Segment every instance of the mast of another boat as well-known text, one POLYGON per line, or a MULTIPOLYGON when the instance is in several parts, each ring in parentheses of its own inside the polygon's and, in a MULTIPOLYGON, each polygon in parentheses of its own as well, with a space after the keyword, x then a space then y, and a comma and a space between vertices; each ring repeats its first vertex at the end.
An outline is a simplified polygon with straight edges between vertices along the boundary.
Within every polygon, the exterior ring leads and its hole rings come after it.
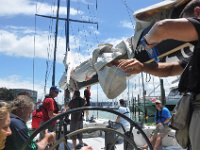
MULTIPOLYGON (((68 69, 68 65, 66 65, 66 64, 68 60, 68 52, 70 51, 69 36, 69 26, 70 28, 69 24, 70 22, 83 23, 89 24, 93 24, 97 25, 97 29, 98 27, 98 22, 88 21, 71 19, 70 16, 70 0, 67 0, 67 18, 65 20, 65 27, 66 43, 66 51, 65 56, 63 61, 65 66, 65 71, 67 75, 68 69)), ((69 82, 65 90, 65 104, 67 104, 70 99, 70 95, 69 84, 69 82)))
POLYGON ((163 79, 160 79, 160 83, 161 97, 161 101, 164 106, 166 103, 165 91, 164 87, 164 83, 163 79))
POLYGON ((143 111, 145 123, 147 122, 146 115, 147 115, 146 104, 146 92, 144 82, 144 76, 142 71, 141 73, 142 84, 142 88, 143 102, 143 108, 144 110, 143 111))

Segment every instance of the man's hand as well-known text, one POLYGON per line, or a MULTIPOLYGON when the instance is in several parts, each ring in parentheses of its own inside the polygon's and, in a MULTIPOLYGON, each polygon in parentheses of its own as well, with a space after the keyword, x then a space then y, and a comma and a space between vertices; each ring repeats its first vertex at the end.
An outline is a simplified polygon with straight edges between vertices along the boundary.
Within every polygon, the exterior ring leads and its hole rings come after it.
POLYGON ((143 71, 144 66, 145 65, 136 59, 123 59, 125 60, 121 60, 118 66, 120 68, 126 72, 126 73, 130 75, 135 74, 137 74, 143 71))
POLYGON ((162 123, 159 123, 156 125, 157 127, 162 126, 162 123))
POLYGON ((45 137, 43 138, 46 138, 48 142, 49 143, 53 143, 55 141, 56 135, 54 132, 50 132, 49 134, 48 130, 45 130, 45 137))
POLYGON ((48 133, 48 130, 45 130, 45 134, 43 139, 41 139, 38 143, 37 141, 38 150, 42 150, 47 149, 47 145, 53 143, 55 140, 56 134, 53 132, 48 133))

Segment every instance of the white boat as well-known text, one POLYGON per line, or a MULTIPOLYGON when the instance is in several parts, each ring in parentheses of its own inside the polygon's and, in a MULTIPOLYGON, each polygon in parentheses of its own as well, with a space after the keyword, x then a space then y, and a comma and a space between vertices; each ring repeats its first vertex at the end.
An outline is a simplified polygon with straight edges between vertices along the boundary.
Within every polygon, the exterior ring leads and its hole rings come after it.
MULTIPOLYGON (((83 141, 89 145, 93 147, 94 150, 99 150, 104 149, 105 145, 105 132, 104 132, 97 130, 96 131, 86 132, 83 135, 83 141)), ((175 132, 176 131, 172 130, 163 138, 162 143, 160 150, 174 149, 175 150, 183 150, 179 145, 176 140, 175 137, 175 132)), ((85 129, 94 128, 107 128, 109 120, 98 118, 100 119, 95 119, 92 121, 84 121, 83 124, 84 125, 83 128, 85 129)), ((133 134, 134 140, 138 147, 144 146, 146 143, 145 139, 144 138, 138 129, 133 128, 132 132, 133 134)), ((144 126, 143 130, 147 136, 149 138, 155 129, 155 126, 144 126)), ((116 144, 115 147, 116 150, 123 150, 124 144, 123 142, 116 144)), ((124 134, 124 132, 121 127, 120 129, 117 129, 117 131, 123 134, 124 134)), ((59 149, 62 150, 64 150, 64 146, 65 145, 61 144, 59 149)), ((72 143, 71 144, 71 140, 68 140, 68 146, 71 147, 72 143)), ((31 122, 30 120, 27 124, 30 129, 31 127, 31 122)), ((37 135, 35 139, 39 139, 39 135, 37 135)), ((68 131, 70 127, 68 124, 68 131)), ((119 137, 119 139, 124 139, 121 137, 119 137)))

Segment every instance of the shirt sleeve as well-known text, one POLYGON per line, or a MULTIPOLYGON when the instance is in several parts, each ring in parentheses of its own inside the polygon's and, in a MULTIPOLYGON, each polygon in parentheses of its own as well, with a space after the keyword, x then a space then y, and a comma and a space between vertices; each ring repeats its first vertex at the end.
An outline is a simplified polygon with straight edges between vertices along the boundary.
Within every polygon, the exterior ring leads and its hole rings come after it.
POLYGON ((167 119, 171 118, 171 114, 169 110, 166 108, 164 108, 163 111, 163 117, 165 117, 167 119))
POLYGON ((53 98, 46 98, 43 103, 43 105, 47 111, 54 111, 55 107, 54 109, 54 103, 52 99, 53 98))
POLYGON ((189 21, 192 23, 195 28, 198 35, 198 43, 197 43, 199 47, 200 43, 200 19, 194 18, 188 18, 188 22, 189 21))

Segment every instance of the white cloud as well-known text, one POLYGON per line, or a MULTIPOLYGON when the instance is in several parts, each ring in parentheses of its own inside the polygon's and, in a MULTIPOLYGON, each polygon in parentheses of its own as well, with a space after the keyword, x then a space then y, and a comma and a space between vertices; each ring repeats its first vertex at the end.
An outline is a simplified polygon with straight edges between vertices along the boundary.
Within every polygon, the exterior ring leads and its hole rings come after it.
MULTIPOLYGON (((7 16, 24 15, 34 15, 36 12, 36 3, 32 0, 1 0, 0 11, 0 16, 7 16)), ((38 2, 37 4, 38 8, 37 13, 45 15, 49 15, 52 14, 51 9, 55 11, 53 12, 56 12, 56 7, 53 7, 51 8, 50 4, 38 2)), ((71 11, 71 15, 75 15, 82 14, 84 13, 73 8, 71 8, 70 11, 71 11)), ((66 14, 66 7, 62 7, 61 5, 60 10, 60 14, 66 14)))
POLYGON ((123 28, 127 28, 133 30, 134 28, 131 22, 126 20, 121 21, 120 23, 123 28))
MULTIPOLYGON (((21 57, 26 57, 31 58, 33 57, 34 45, 34 35, 30 29, 23 30, 23 32, 28 34, 26 34, 20 35, 14 31, 10 32, 5 30, 0 30, 0 52, 7 55, 21 57)), ((47 57, 48 37, 48 33, 46 32, 38 32, 35 37, 36 40, 35 45, 35 56, 38 58, 42 58, 46 59, 47 57)), ((64 37, 58 37, 57 57, 58 62, 61 63, 63 60, 65 52, 65 42, 66 42, 64 37)), ((83 59, 87 57, 87 56, 77 52, 72 53, 73 63, 79 62, 83 62, 83 59), (75 59, 78 58, 80 59, 75 59)), ((81 40, 74 36, 70 36, 70 40, 71 41, 70 45, 73 52, 73 49, 78 48, 80 41, 81 40)), ((52 39, 51 44, 51 48, 53 51, 54 46, 53 42, 54 40, 52 39)), ((50 55, 53 56, 53 52, 51 51, 50 55)))

